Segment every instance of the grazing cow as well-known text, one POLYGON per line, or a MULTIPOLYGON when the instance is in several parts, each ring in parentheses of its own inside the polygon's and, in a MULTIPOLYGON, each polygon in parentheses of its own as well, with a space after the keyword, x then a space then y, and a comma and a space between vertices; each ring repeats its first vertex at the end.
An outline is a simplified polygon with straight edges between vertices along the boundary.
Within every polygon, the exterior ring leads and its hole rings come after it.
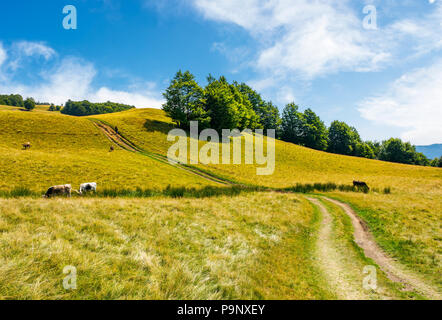
POLYGON ((22 145, 24 150, 30 149, 31 147, 31 146, 30 142, 26 142, 28 143, 25 143, 22 145))
POLYGON ((97 190, 97 183, 93 182, 94 183, 84 183, 80 185, 79 195, 80 194, 86 193, 92 191, 96 192, 97 190))
POLYGON ((60 195, 66 195, 69 197, 71 197, 72 187, 70 184, 65 184, 67 185, 62 185, 50 187, 47 191, 45 195, 42 197, 46 198, 49 198, 60 195))
POLYGON ((353 186, 359 189, 359 188, 363 188, 369 190, 370 190, 370 189, 367 184, 367 183, 360 181, 353 181, 353 186))

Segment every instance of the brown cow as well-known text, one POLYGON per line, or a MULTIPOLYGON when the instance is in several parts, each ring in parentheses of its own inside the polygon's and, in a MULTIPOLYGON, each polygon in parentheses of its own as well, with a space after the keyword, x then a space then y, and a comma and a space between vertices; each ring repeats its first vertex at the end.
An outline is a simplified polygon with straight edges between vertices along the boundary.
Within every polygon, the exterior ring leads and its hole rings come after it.
POLYGON ((353 181, 353 186, 359 189, 362 188, 369 190, 370 190, 370 189, 367 184, 367 183, 360 181, 355 181, 357 180, 353 181))
POLYGON ((26 142, 28 143, 25 143, 22 145, 24 150, 30 149, 31 147, 31 146, 30 142, 26 142))
POLYGON ((72 186, 69 184, 65 185, 62 185, 50 187, 47 191, 43 197, 46 198, 50 198, 59 195, 66 195, 69 197, 71 197, 72 186))

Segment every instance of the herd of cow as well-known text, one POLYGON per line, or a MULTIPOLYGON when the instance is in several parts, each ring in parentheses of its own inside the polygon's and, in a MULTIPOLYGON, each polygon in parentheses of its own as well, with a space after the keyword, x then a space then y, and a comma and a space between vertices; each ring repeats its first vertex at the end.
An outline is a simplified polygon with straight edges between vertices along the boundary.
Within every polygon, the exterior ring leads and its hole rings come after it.
MULTIPOLYGON (((71 197, 72 191, 72 187, 69 183, 65 185, 53 186, 49 188, 43 197, 45 198, 49 198, 57 196, 65 195, 69 197, 71 197)), ((80 187, 79 191, 74 190, 74 192, 79 193, 77 194, 82 195, 91 191, 96 192, 97 190, 97 183, 93 182, 94 183, 84 183, 80 185, 80 187)))

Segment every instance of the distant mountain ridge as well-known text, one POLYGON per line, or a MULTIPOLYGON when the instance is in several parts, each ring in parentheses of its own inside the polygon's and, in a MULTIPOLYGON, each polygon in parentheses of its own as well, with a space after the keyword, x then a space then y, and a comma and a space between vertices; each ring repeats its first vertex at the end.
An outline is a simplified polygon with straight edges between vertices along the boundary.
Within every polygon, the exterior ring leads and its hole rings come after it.
POLYGON ((442 156, 442 144, 432 144, 434 145, 424 146, 416 146, 416 149, 417 151, 422 153, 430 159, 438 158, 442 156))

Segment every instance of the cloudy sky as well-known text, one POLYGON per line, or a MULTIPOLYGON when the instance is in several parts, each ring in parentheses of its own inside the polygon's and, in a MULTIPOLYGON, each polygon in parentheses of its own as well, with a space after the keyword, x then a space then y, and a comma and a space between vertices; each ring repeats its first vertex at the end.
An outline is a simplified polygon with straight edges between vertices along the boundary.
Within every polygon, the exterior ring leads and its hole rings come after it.
POLYGON ((142 107, 161 107, 162 92, 178 69, 191 70, 203 86, 209 73, 215 76, 224 75, 230 80, 246 81, 281 108, 292 100, 303 108, 313 108, 327 124, 337 118, 357 127, 363 138, 382 140, 394 135, 417 144, 442 143, 442 0, 212 0, 72 0, 67 2, 59 0, 33 1, 1 1, 0 40, 0 93, 17 93, 33 97, 42 102, 64 103, 67 99, 122 102, 142 107), (77 30, 63 29, 63 7, 68 4, 77 7, 77 30))

